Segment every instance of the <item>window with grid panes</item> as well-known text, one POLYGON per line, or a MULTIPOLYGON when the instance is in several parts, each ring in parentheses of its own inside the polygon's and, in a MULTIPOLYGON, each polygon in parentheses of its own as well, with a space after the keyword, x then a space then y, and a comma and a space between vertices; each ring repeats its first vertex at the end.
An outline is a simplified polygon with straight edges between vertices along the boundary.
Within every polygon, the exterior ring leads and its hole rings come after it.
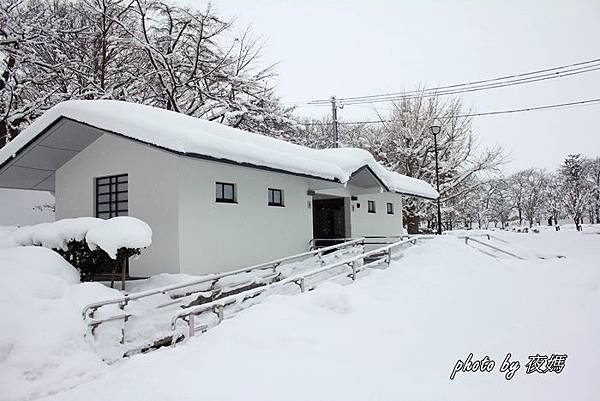
POLYGON ((96 217, 104 219, 119 216, 128 216, 128 174, 117 175, 96 178, 96 217))

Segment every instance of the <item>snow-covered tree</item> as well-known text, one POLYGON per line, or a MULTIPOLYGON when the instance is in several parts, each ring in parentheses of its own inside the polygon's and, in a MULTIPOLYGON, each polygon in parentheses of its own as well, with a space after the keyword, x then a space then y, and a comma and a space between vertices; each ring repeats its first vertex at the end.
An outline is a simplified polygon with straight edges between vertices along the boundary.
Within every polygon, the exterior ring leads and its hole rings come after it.
POLYGON ((292 109, 283 106, 274 91, 275 70, 273 65, 263 66, 261 58, 262 46, 247 30, 235 35, 233 22, 221 19, 209 6, 204 11, 172 5, 163 0, 0 0, 0 112, 0 135, 8 141, 35 118, 58 102, 71 99, 119 99, 156 106, 272 136, 283 137, 299 128, 292 117, 292 109))
POLYGON ((562 214, 563 208, 563 196, 561 188, 562 184, 560 175, 556 173, 553 173, 547 176, 546 185, 544 189, 544 209, 549 219, 552 218, 552 224, 556 226, 562 214))
MULTIPOLYGON (((449 206, 453 199, 462 197, 482 183, 483 175, 498 172, 498 168, 504 161, 503 152, 500 147, 485 149, 479 149, 477 145, 477 136, 471 126, 471 119, 464 116, 465 112, 460 101, 456 99, 445 101, 440 97, 431 97, 419 96, 405 99, 394 104, 394 109, 390 115, 385 117, 386 122, 377 127, 367 127, 363 134, 343 139, 349 144, 367 149, 387 168, 412 177, 418 178, 435 185, 435 172, 434 139, 429 128, 433 125, 442 125, 442 130, 438 137, 439 170, 441 201, 449 206)), ((432 202, 423 202, 410 197, 406 203, 406 220, 411 232, 415 231, 420 217, 434 216, 432 202)))
POLYGON ((589 184, 590 192, 590 204, 589 209, 591 212, 590 222, 600 223, 600 156, 592 159, 588 159, 585 161, 586 169, 586 178, 589 184))
POLYGON ((63 56, 59 48, 52 49, 50 43, 59 43, 62 39, 60 34, 65 4, 58 1, 52 4, 47 4, 42 1, 22 1, 0 0, 0 51, 2 55, 2 89, 0 93, 0 146, 9 141, 24 126, 39 115, 40 111, 63 99, 59 76, 60 70, 64 69, 63 56))
POLYGON ((572 217, 578 231, 580 232, 583 215, 588 201, 590 197, 590 189, 589 184, 585 178, 585 164, 579 154, 571 154, 565 160, 563 164, 560 168, 560 173, 562 185, 561 187, 562 191, 563 204, 567 213, 572 217))

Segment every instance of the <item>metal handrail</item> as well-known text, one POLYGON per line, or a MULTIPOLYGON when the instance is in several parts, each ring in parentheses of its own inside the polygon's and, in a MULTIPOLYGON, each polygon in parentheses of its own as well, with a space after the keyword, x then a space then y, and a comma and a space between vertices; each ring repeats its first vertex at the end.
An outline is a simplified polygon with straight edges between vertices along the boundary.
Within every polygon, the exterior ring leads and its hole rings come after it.
POLYGON ((456 235, 461 239, 467 236, 471 238, 476 237, 487 237, 488 241, 493 239, 497 241, 509 244, 509 241, 508 241, 497 236, 489 233, 470 233, 467 235, 460 235, 454 234, 447 232, 443 233, 446 235, 456 235))
MULTIPOLYGON (((83 318, 93 319, 94 312, 102 306, 118 304, 121 310, 130 302, 136 300, 158 294, 164 294, 170 291, 211 282, 213 287, 220 279, 243 273, 247 273, 257 270, 273 269, 275 271, 278 266, 285 262, 315 255, 321 256, 322 252, 345 248, 357 244, 364 244, 364 238, 358 238, 338 244, 293 255, 267 262, 223 273, 206 275, 199 279, 185 283, 172 285, 150 290, 124 295, 123 297, 91 303, 84 307, 82 313, 83 318)), ((94 320, 93 323, 97 325, 107 321, 112 321, 119 317, 125 319, 127 315, 123 314, 101 319, 94 320)))
POLYGON ((523 260, 524 258, 518 255, 500 248, 492 245, 483 241, 477 239, 469 236, 460 236, 459 238, 463 239, 465 240, 465 244, 468 245, 468 242, 471 241, 485 246, 499 252, 506 254, 515 258, 523 260))
MULTIPOLYGON (((309 242, 308 244, 311 251, 317 249, 316 247, 317 241, 342 241, 341 243, 354 240, 354 238, 312 238, 309 242)), ((367 237, 361 237, 360 239, 364 240, 367 237)))
MULTIPOLYGON (((399 239, 411 238, 409 235, 395 235, 391 236, 367 236, 361 237, 364 239, 365 245, 379 245, 388 244, 399 239), (377 240, 387 240, 389 241, 382 242, 377 240)), ((309 242, 309 249, 316 249, 318 241, 319 242, 329 241, 327 242, 335 241, 345 241, 353 239, 351 238, 312 238, 309 242)))
POLYGON ((346 265, 352 269, 351 277, 353 281, 356 280, 357 274, 360 270, 385 262, 389 265, 392 257, 392 250, 407 243, 415 244, 419 240, 435 238, 432 236, 423 236, 399 241, 386 246, 369 251, 342 261, 337 262, 272 283, 265 286, 255 288, 236 294, 225 297, 205 304, 194 306, 184 309, 172 317, 171 322, 171 329, 175 331, 177 320, 187 318, 189 330, 189 336, 193 336, 195 332, 195 316, 208 311, 214 312, 218 317, 218 323, 222 322, 224 318, 224 308, 229 305, 234 304, 259 295, 267 290, 293 283, 299 286, 301 291, 305 292, 305 282, 306 278, 346 265), (375 255, 382 255, 380 258, 360 267, 357 262, 362 261, 369 257, 375 255))

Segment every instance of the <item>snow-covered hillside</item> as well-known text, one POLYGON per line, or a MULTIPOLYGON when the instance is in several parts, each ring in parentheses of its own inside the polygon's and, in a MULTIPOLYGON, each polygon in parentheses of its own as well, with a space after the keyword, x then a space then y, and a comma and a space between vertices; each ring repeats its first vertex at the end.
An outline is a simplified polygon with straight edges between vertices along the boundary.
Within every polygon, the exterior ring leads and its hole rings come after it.
POLYGON ((456 236, 446 236, 410 249, 387 270, 373 270, 352 285, 324 284, 314 291, 294 296, 274 296, 226 321, 222 325, 179 346, 136 356, 98 372, 98 376, 69 390, 73 383, 65 380, 63 391, 52 396, 51 400, 249 400, 390 400, 394 399, 423 400, 455 399, 466 400, 496 399, 595 400, 600 390, 596 377, 600 364, 600 323, 597 318, 600 307, 600 236, 589 230, 582 233, 565 230, 560 232, 548 231, 537 234, 494 233, 534 253, 563 254, 563 259, 496 259, 468 246, 456 236), (563 373, 526 373, 527 356, 537 355, 568 354, 563 373), (450 375, 458 359, 464 360, 470 352, 477 359, 487 356, 497 362, 493 372, 459 373, 451 382, 450 375), (522 366, 509 382, 498 369, 507 353, 522 366))

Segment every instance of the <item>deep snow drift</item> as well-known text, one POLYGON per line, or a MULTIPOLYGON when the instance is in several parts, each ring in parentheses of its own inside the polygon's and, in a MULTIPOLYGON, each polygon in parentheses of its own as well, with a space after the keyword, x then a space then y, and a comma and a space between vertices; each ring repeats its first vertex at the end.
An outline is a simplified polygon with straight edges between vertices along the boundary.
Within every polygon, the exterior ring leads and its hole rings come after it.
POLYGON ((81 317, 81 308, 90 302, 116 296, 118 292, 97 283, 79 283, 79 273, 55 252, 41 247, 20 247, 0 250, 0 272, 3 278, 0 282, 0 400, 7 401, 35 398, 68 388, 100 375, 107 367, 91 345, 84 339, 85 327, 81 317))
POLYGON ((54 400, 268 400, 441 400, 532 400, 597 400, 600 393, 597 375, 600 364, 600 323, 597 317, 600 310, 600 235, 566 231, 531 234, 495 233, 503 238, 534 252, 564 254, 566 259, 494 259, 453 236, 446 236, 407 250, 388 270, 371 270, 354 284, 344 286, 334 283, 323 284, 316 291, 294 296, 274 296, 226 321, 222 325, 179 346, 133 357, 100 372, 98 378, 50 397, 54 400), (568 354, 563 373, 525 374, 528 356, 537 354, 568 354), (457 360, 466 358, 471 351, 476 359, 488 355, 498 366, 490 373, 459 373, 452 382, 449 377, 457 360), (522 365, 509 382, 497 371, 507 352, 522 365))

